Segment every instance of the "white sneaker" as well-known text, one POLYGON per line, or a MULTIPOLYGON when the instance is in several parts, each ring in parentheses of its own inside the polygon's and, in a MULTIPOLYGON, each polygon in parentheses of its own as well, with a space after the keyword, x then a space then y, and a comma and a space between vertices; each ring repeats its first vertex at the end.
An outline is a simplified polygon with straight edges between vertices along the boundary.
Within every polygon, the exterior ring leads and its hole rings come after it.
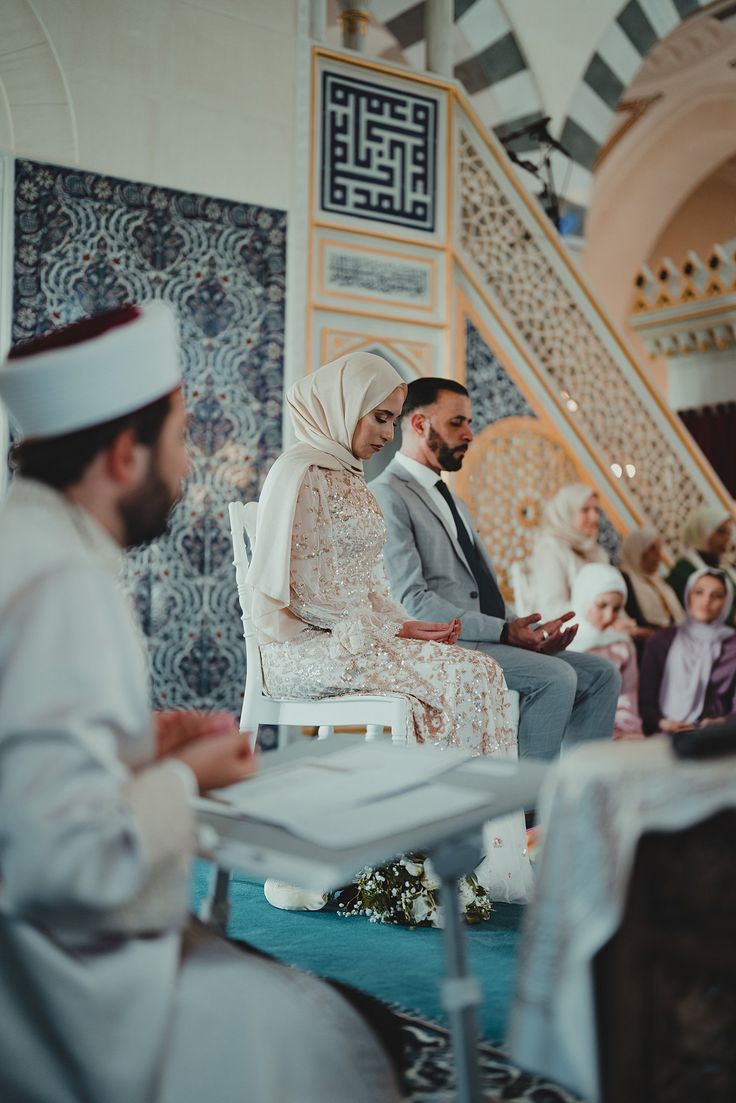
POLYGON ((267 879, 264 885, 264 894, 270 905, 282 910, 300 910, 315 911, 323 908, 328 899, 328 894, 305 889, 274 879, 267 879))

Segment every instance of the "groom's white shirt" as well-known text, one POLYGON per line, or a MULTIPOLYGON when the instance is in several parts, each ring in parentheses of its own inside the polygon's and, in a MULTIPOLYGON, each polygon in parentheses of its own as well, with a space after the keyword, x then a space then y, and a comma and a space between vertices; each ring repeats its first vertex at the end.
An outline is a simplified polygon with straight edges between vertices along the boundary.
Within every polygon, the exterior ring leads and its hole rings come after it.
MULTIPOLYGON (((440 476, 429 467, 399 452, 394 456, 394 461, 400 464, 414 480, 418 482, 431 496, 433 501, 445 520, 450 532, 456 531, 456 524, 449 506, 446 500, 438 490, 436 484, 440 476)), ((474 542, 474 537, 472 532, 461 516, 470 539, 474 542)))

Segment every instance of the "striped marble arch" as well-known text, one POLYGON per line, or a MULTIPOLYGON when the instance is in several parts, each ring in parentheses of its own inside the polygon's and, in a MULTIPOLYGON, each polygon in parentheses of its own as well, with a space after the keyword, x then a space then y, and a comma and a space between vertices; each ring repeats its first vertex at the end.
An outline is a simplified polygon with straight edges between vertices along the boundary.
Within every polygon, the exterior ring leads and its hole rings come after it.
MULTIPOLYGON (((454 0, 454 75, 463 85, 475 110, 486 125, 500 136, 541 118, 543 113, 539 90, 508 19, 498 0, 454 0)), ((424 0, 407 6, 406 0, 374 0, 371 10, 375 20, 381 23, 395 39, 403 55, 410 64, 420 69, 425 68, 424 0)), ((519 142, 515 148, 520 152, 524 151, 524 142, 519 142)))
POLYGON ((572 157, 573 167, 566 174, 557 154, 560 180, 568 177, 564 190, 567 209, 577 213, 579 224, 582 228, 592 189, 593 175, 599 153, 609 134, 617 104, 652 48, 680 25, 683 21, 711 4, 711 0, 627 0, 599 40, 571 100, 570 108, 559 133, 559 141, 572 157))
MULTIPOLYGON (((712 4, 712 0, 625 0, 601 37, 571 98, 569 109, 556 134, 570 158, 553 152, 552 165, 570 222, 581 234, 591 194, 596 159, 610 132, 617 103, 652 48, 689 17, 712 4)), ((508 18, 498 0, 455 0, 454 75, 463 85, 479 118, 503 140, 505 135, 539 119, 546 114, 535 79, 508 18)), ((419 69, 425 68, 424 0, 408 5, 406 0, 373 0, 372 15, 392 35, 407 62, 419 69)), ((518 139, 513 151, 534 161, 539 158, 533 139, 518 139)))

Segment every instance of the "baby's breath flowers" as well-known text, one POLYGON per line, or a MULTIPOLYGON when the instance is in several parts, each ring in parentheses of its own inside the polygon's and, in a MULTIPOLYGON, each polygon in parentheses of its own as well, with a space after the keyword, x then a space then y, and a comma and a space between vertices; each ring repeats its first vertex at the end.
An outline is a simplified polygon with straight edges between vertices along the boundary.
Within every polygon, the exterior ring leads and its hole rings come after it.
MULTIPOLYGON (((363 870, 337 907, 338 914, 346 916, 365 915, 374 923, 392 923, 422 927, 442 927, 442 910, 439 903, 439 881, 432 871, 430 862, 421 855, 414 854, 403 857, 384 866, 363 870)), ((490 919, 492 907, 491 901, 475 875, 468 875, 460 880, 460 902, 467 922, 475 923, 490 919)))

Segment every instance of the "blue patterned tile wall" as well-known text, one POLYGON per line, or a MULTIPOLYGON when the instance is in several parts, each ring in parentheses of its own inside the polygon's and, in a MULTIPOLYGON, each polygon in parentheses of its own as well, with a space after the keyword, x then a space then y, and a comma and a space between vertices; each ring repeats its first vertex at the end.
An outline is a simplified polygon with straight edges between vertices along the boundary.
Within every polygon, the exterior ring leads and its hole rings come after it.
POLYGON ((480 333, 467 317, 465 326, 466 350, 466 384, 473 406, 473 428, 477 432, 501 419, 508 417, 536 417, 535 413, 498 358, 486 343, 480 333))
POLYGON ((163 298, 175 308, 179 319, 186 400, 191 413, 190 438, 192 473, 167 535, 149 548, 130 553, 127 574, 149 643, 155 707, 224 708, 239 713, 246 669, 227 518, 227 501, 256 499, 268 469, 281 448, 286 217, 285 213, 28 161, 16 164, 14 335, 16 341, 90 313, 127 302, 163 298))
MULTIPOLYGON (((507 417, 533 417, 537 416, 498 358, 488 346, 480 333, 470 320, 466 317, 466 385, 473 403, 474 428, 477 433, 487 426, 507 417)), ((618 561, 620 538, 606 514, 602 512, 598 540, 613 563, 618 561)))

